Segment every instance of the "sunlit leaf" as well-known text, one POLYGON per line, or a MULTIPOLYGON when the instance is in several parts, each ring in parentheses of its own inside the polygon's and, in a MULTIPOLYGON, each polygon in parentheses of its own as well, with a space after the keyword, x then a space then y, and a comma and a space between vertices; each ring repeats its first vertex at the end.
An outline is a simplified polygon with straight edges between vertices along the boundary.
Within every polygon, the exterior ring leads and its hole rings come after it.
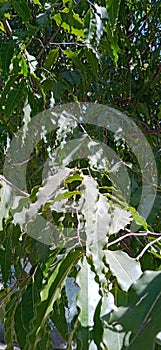
POLYGON ((107 264, 108 264, 112 273, 117 279, 119 284, 124 291, 128 291, 129 288, 132 284, 135 281, 141 276, 142 272, 141 268, 140 263, 135 260, 135 259, 128 256, 125 252, 119 251, 114 251, 106 250, 105 255, 107 264))
POLYGON ((31 73, 34 73, 36 69, 38 63, 36 59, 32 54, 31 56, 27 50, 26 49, 25 54, 27 58, 28 63, 30 70, 31 73))
POLYGON ((80 309, 79 315, 79 319, 83 327, 89 327, 93 325, 94 323, 93 316, 94 318, 94 312, 97 305, 100 299, 99 290, 99 286, 95 280, 95 274, 91 271, 90 266, 87 262, 85 257, 81 265, 79 262, 79 264, 81 269, 77 275, 76 281, 78 285, 80 288, 77 299, 77 304, 80 309))
POLYGON ((129 342, 130 332, 127 334, 118 327, 118 329, 116 328, 117 329, 111 327, 107 328, 105 326, 103 334, 103 340, 106 345, 108 350, 122 350, 125 345, 127 349, 128 348, 129 342))
POLYGON ((132 221, 132 217, 131 213, 125 210, 118 207, 115 207, 112 214, 111 225, 110 223, 109 233, 110 235, 118 232, 122 229, 123 229, 132 221))
POLYGON ((73 174, 73 175, 68 177, 65 181, 66 184, 71 183, 75 182, 73 181, 78 181, 82 182, 83 178, 83 177, 78 174, 73 174))

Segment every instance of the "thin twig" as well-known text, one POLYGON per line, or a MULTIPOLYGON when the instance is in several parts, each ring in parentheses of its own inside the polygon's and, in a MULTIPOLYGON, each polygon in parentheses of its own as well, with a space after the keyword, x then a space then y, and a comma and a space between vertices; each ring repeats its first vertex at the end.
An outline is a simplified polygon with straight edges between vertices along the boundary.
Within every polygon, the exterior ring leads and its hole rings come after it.
POLYGON ((85 46, 84 44, 76 42, 51 42, 50 45, 59 45, 57 46, 62 45, 72 45, 85 46))
POLYGON ((7 18, 4 17, 2 20, 3 25, 7 34, 10 36, 12 35, 12 29, 7 18))
MULTIPOLYGON (((19 280, 20 279, 16 280, 9 290, 5 295, 0 301, 0 307, 3 303, 4 305, 4 302, 14 290, 16 288, 19 281, 19 280)), ((22 280, 23 284, 24 282, 25 281, 31 278, 31 277, 32 276, 28 275, 23 279, 22 280)))
POLYGON ((128 237, 133 236, 144 236, 148 237, 161 236, 161 233, 154 233, 149 231, 147 232, 141 231, 137 233, 133 232, 128 233, 109 243, 108 242, 108 247, 120 242, 121 241, 128 237))
POLYGON ((148 231, 147 232, 142 231, 137 233, 131 232, 130 232, 109 243, 108 244, 108 249, 111 246, 120 242, 126 238, 132 236, 142 236, 151 237, 160 236, 154 240, 153 241, 148 243, 143 249, 139 255, 137 256, 136 260, 139 260, 149 248, 150 247, 156 243, 160 241, 161 241, 161 233, 156 233, 148 231))
POLYGON ((136 260, 138 260, 143 256, 147 249, 153 245, 154 244, 160 241, 161 241, 161 234, 158 238, 151 242, 147 244, 138 256, 137 256, 136 260))
POLYGON ((29 197, 30 195, 24 191, 23 191, 20 189, 15 185, 8 180, 2 175, 0 175, 0 181, 3 181, 13 189, 13 190, 18 192, 22 195, 26 197, 29 197))
POLYGON ((39 53, 36 58, 37 58, 38 61, 41 57, 44 51, 50 46, 51 42, 52 41, 53 41, 59 32, 61 28, 62 22, 59 27, 58 27, 56 31, 51 37, 47 43, 42 49, 39 53))

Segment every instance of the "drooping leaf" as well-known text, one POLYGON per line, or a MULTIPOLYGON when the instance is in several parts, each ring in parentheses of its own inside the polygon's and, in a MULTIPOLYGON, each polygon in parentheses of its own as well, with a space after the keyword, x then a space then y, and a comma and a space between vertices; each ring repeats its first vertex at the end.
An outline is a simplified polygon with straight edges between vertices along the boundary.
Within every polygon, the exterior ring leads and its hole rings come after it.
POLYGON ((34 316, 34 304, 40 302, 40 291, 42 287, 42 279, 43 277, 42 272, 40 268, 37 268, 37 269, 34 275, 34 279, 32 280, 29 278, 27 279, 27 273, 26 275, 26 279, 28 280, 28 285, 24 292, 22 296, 21 302, 18 306, 16 310, 14 319, 15 321, 15 328, 19 345, 23 348, 25 348, 26 339, 27 335, 30 330, 30 329, 29 325, 34 316))
POLYGON ((80 270, 77 275, 76 281, 78 285, 80 288, 80 290, 77 297, 77 304, 80 309, 79 317, 78 317, 83 327, 90 327, 94 325, 94 313, 98 303, 100 299, 99 290, 99 286, 97 282, 95 280, 95 274, 91 271, 90 266, 87 262, 85 257, 80 265, 80 263, 79 262, 80 268, 80 270))
POLYGON ((28 5, 26 1, 24 0, 13 0, 12 3, 14 8, 17 13, 22 19, 26 24, 29 20, 31 15, 29 6, 28 5))
POLYGON ((2 4, 0 6, 0 21, 6 12, 7 12, 11 5, 11 0, 8 1, 8 0, 4 1, 2 1, 2 4))
POLYGON ((57 59, 59 51, 58 49, 54 49, 50 51, 48 56, 46 58, 44 63, 44 67, 49 70, 55 63, 57 59))
MULTIPOLYGON (((107 23, 106 28, 107 37, 110 43, 109 51, 110 53, 112 48, 113 57, 110 58, 113 58, 114 62, 117 63, 119 57, 118 55, 120 51, 120 48, 118 44, 118 38, 117 33, 116 31, 112 31, 109 25, 107 23)), ((107 46, 108 48, 108 45, 107 46)))
POLYGON ((11 252, 11 248, 9 240, 8 243, 7 247, 3 248, 0 249, 0 264, 2 276, 4 283, 5 287, 7 284, 7 283, 11 276, 11 259, 12 257, 11 252))
POLYGON ((19 64, 21 68, 20 74, 23 74, 26 78, 28 74, 28 65, 26 60, 23 55, 19 54, 18 57, 20 58, 19 63, 19 64))
POLYGON ((83 62, 82 64, 81 60, 78 55, 79 52, 75 52, 69 49, 70 50, 65 50, 63 51, 66 56, 72 61, 75 67, 79 69, 85 74, 87 73, 85 72, 83 62))
POLYGON ((112 30, 113 29, 116 27, 118 19, 119 11, 121 0, 111 1, 108 0, 106 1, 108 10, 107 10, 111 26, 112 26, 112 30))
POLYGON ((118 309, 112 313, 110 323, 114 322, 123 327, 123 332, 131 332, 131 334, 128 349, 130 350, 141 349, 145 346, 147 350, 153 349, 156 335, 157 335, 161 328, 160 312, 161 308, 161 290, 160 292, 161 275, 160 271, 146 271, 130 288, 129 292, 128 307, 118 307, 118 309))
POLYGON ((85 222, 86 234, 87 237, 86 242, 87 247, 89 247, 96 244, 97 242, 102 241, 102 247, 106 241, 106 236, 108 231, 111 218, 109 211, 110 206, 105 197, 99 193, 97 183, 94 179, 88 176, 84 176, 84 180, 82 181, 82 185, 85 186, 84 194, 82 198, 83 203, 82 208, 82 212, 85 218, 86 224, 85 222))
POLYGON ((64 339, 65 341, 68 332, 68 328, 67 321, 65 315, 65 308, 62 302, 62 299, 60 299, 56 301, 53 306, 53 311, 50 316, 50 318, 54 324, 54 325, 57 329, 64 339))
POLYGON ((80 201, 80 208, 85 220, 85 227, 86 239, 85 243, 86 247, 88 253, 92 255, 92 259, 100 280, 102 283, 104 279, 104 275, 102 272, 105 267, 103 261, 104 253, 103 248, 107 242, 107 235, 109 228, 111 217, 109 210, 110 206, 107 200, 103 195, 99 193, 97 183, 94 179, 88 176, 84 176, 84 181, 83 179, 82 184, 86 188, 82 191, 82 195, 80 201))
POLYGON ((91 333, 89 327, 84 327, 80 325, 79 326, 77 332, 78 333, 77 337, 79 346, 79 348, 85 350, 89 350, 89 348, 91 341, 91 333))
POLYGON ((85 41, 88 43, 90 43, 94 36, 96 32, 96 20, 95 15, 92 9, 90 8, 87 12, 84 17, 84 31, 85 41))
POLYGON ((16 108, 22 99, 24 95, 25 91, 25 84, 23 80, 22 80, 19 85, 15 88, 11 89, 9 93, 8 92, 7 101, 5 107, 5 113, 8 118, 13 111, 15 107, 16 108))
POLYGON ((91 71, 97 81, 98 77, 98 60, 95 53, 90 49, 86 49, 85 52, 85 54, 87 58, 91 68, 91 71))
POLYGON ((8 40, 4 42, 3 41, 1 48, 1 56, 2 70, 4 75, 8 73, 10 64, 11 62, 12 56, 13 58, 14 48, 14 41, 12 40, 8 40))
POLYGON ((57 299, 61 297, 61 290, 65 283, 65 279, 69 273, 73 265, 78 262, 82 255, 82 250, 78 249, 64 256, 57 264, 48 280, 46 285, 42 288, 41 295, 41 301, 35 304, 35 315, 33 319, 30 324, 31 330, 28 334, 27 339, 25 350, 36 350, 40 338, 43 333, 43 329, 44 325, 48 319, 51 312, 52 312, 54 303, 57 299))
POLYGON ((14 350, 13 342, 14 336, 14 320, 16 309, 18 305, 18 301, 19 293, 18 291, 11 295, 11 299, 10 300, 5 307, 5 311, 6 315, 4 326, 5 324, 5 341, 7 344, 7 350, 14 350))
MULTIPOLYGON (((15 312, 14 319, 15 330, 16 332, 17 338, 19 345, 22 348, 24 348, 26 340, 26 331, 23 324, 22 319, 22 303, 21 303, 19 304, 18 304, 15 312)), ((30 297, 30 303, 32 300, 31 295, 30 297)), ((29 305, 31 306, 31 302, 29 305)), ((28 310, 29 312, 29 307, 28 310)), ((28 315, 28 312, 27 313, 28 315)))

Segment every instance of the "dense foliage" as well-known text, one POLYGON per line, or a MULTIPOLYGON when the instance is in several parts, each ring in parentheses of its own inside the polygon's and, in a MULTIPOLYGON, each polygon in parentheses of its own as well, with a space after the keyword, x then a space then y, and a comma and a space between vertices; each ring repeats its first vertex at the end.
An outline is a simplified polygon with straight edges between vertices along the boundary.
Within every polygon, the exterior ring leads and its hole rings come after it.
POLYGON ((1 88, 0 111, 0 183, 0 261, 1 283, 0 298, 1 306, 0 317, 5 329, 5 340, 8 350, 12 350, 15 341, 22 350, 52 349, 51 331, 57 327, 69 349, 107 349, 112 350, 131 349, 161 349, 161 322, 160 318, 161 298, 161 266, 160 262, 161 236, 161 150, 160 146, 161 124, 161 43, 160 39, 161 21, 161 5, 159 0, 130 1, 122 0, 102 0, 95 2, 87 0, 48 0, 0 0, 0 84, 1 88), (121 129, 118 120, 124 120, 121 129))

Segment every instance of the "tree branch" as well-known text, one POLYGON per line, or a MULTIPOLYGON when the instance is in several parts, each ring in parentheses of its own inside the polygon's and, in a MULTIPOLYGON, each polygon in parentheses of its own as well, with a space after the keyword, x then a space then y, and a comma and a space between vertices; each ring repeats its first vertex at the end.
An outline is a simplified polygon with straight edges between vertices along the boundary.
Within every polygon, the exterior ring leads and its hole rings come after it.
POLYGON ((124 235, 113 241, 109 243, 108 242, 108 247, 109 247, 120 242, 126 238, 132 236, 141 236, 152 237, 159 236, 159 238, 161 237, 161 233, 155 233, 148 231, 141 231, 137 233, 133 232, 130 232, 124 235))
POLYGON ((29 197, 30 195, 24 191, 23 191, 17 187, 17 186, 13 184, 2 175, 0 175, 0 181, 2 181, 3 183, 3 181, 8 185, 15 191, 20 193, 22 196, 29 197))
POLYGON ((146 249, 147 251, 149 247, 150 247, 154 244, 160 241, 161 241, 161 233, 160 236, 158 238, 151 242, 147 244, 141 252, 137 257, 136 260, 139 260, 141 257, 142 259, 142 257, 146 251, 146 249))

